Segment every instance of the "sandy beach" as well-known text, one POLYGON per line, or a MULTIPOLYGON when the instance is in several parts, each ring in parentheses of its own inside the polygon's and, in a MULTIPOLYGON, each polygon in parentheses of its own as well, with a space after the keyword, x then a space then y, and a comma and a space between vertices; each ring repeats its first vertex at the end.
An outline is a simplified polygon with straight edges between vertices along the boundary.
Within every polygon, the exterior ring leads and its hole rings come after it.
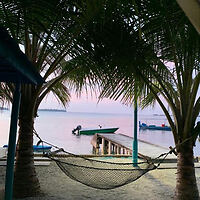
MULTIPOLYGON (((23 198, 26 200, 84 200, 88 199, 97 200, 145 200, 161 200, 163 199, 168 200, 173 199, 174 192, 176 179, 176 169, 162 169, 158 169, 151 171, 147 173, 137 180, 131 183, 121 187, 109 190, 103 190, 91 188, 75 181, 67 177, 58 167, 55 162, 51 162, 49 166, 36 166, 36 170, 39 178, 43 195, 38 197, 23 198)), ((5 166, 0 166, 0 186, 3 187, 5 179, 5 166)), ((200 170, 198 167, 196 170, 196 174, 198 185, 200 185, 200 170)), ((162 164, 161 167, 171 167, 176 165, 175 163, 173 164, 162 164)))

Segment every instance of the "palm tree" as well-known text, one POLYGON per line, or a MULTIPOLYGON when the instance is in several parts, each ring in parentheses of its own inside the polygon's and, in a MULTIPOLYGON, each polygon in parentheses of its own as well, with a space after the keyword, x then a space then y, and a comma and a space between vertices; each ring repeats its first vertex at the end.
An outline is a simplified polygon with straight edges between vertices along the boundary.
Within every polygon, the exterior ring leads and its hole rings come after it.
MULTIPOLYGON (((21 92, 21 102, 19 114, 19 134, 17 146, 15 171, 14 180, 14 197, 20 197, 33 196, 38 194, 40 191, 40 185, 35 170, 33 156, 33 138, 34 120, 37 115, 38 108, 43 99, 51 92, 53 93, 59 102, 66 106, 70 99, 69 88, 73 82, 72 79, 75 78, 73 74, 79 71, 78 66, 72 65, 73 56, 78 53, 75 48, 76 41, 75 40, 79 35, 80 29, 77 25, 76 20, 77 11, 71 1, 61 1, 57 0, 41 1, 34 0, 30 1, 18 0, 20 1, 5 1, 0 2, 0 24, 5 27, 22 48, 37 70, 43 77, 46 84, 35 86, 27 84, 22 85, 21 92)), ((12 93, 14 85, 10 84, 8 90, 4 90, 4 94, 12 103, 12 93)), ((1 88, 5 87, 2 83, 1 88)))
POLYGON ((132 104, 135 100, 139 100, 141 107, 146 107, 157 101, 165 114, 171 127, 178 155, 177 158, 177 181, 174 199, 184 200, 189 199, 194 200, 199 199, 199 195, 195 175, 193 149, 200 130, 200 123, 196 123, 197 118, 200 111, 200 98, 198 92, 200 81, 200 38, 197 32, 176 2, 171 0, 149 1, 119 1, 108 1, 103 7, 99 6, 99 11, 96 6, 83 14, 87 20, 92 14, 88 11, 96 10, 100 17, 89 20, 85 27, 87 30, 79 42, 88 53, 88 58, 101 67, 97 73, 102 80, 103 90, 100 97, 105 97, 115 99, 121 99, 122 103, 132 104), (173 115, 172 117, 162 99, 166 101, 173 115))

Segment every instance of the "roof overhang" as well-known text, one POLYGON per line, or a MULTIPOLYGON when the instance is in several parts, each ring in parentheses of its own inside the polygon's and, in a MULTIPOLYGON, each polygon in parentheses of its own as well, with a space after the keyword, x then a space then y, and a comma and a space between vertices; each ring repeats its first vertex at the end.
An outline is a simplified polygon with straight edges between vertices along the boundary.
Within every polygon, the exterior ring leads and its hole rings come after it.
POLYGON ((10 37, 8 33, 4 28, 0 27, 0 82, 24 83, 37 84, 41 84, 45 82, 36 70, 36 69, 33 65, 28 59, 26 55, 22 52, 17 44, 14 40, 14 39, 10 37))
POLYGON ((186 15, 189 19, 193 25, 196 29, 199 34, 200 34, 200 0, 177 0, 177 1, 179 5, 185 13, 186 15))

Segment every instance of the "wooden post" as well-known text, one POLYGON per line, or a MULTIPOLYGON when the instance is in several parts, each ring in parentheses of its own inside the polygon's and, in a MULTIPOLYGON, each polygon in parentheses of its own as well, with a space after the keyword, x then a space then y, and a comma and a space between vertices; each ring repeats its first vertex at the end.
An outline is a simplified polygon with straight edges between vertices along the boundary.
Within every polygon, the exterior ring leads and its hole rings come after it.
POLYGON ((108 141, 108 154, 111 155, 112 153, 112 145, 111 141, 108 141))
POLYGON ((125 147, 124 149, 124 153, 126 156, 127 152, 127 149, 125 147))
POLYGON ((96 154, 96 148, 93 146, 92 150, 92 154, 96 154))
POLYGON ((114 145, 113 142, 111 146, 113 147, 111 148, 112 150, 111 154, 114 154, 114 145))
POLYGON ((119 155, 119 147, 120 146, 116 145, 117 151, 117 155, 119 155))
POLYGON ((118 153, 117 152, 117 147, 115 143, 114 145, 114 154, 118 153))
POLYGON ((104 154, 108 154, 108 140, 105 139, 105 143, 104 154))
POLYGON ((101 150, 101 154, 104 155, 105 153, 105 140, 106 139, 102 138, 102 143, 101 150))
POLYGON ((97 138, 96 149, 96 155, 99 155, 99 148, 100 148, 99 144, 99 140, 97 138))
POLYGON ((96 155, 99 155, 99 144, 97 144, 96 151, 96 155))

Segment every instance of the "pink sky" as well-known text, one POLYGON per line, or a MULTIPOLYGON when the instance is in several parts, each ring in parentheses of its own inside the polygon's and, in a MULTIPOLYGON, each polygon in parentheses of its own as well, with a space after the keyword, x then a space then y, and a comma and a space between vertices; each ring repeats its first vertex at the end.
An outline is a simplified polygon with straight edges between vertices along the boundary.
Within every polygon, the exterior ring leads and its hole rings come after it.
MULTIPOLYGON (((124 105, 120 102, 107 99, 104 99, 98 103, 97 97, 96 99, 95 96, 92 97, 88 95, 88 97, 84 94, 79 98, 75 97, 77 96, 73 94, 70 102, 66 109, 69 112, 85 112, 104 113, 117 113, 132 114, 133 112, 133 107, 128 106, 124 105)), ((51 109, 63 109, 62 105, 60 105, 57 101, 53 96, 54 95, 49 95, 41 104, 40 108, 51 109)), ((140 112, 145 113, 151 112, 152 113, 162 113, 158 105, 156 107, 152 109, 152 108, 145 109, 144 111, 140 111, 140 112)))

